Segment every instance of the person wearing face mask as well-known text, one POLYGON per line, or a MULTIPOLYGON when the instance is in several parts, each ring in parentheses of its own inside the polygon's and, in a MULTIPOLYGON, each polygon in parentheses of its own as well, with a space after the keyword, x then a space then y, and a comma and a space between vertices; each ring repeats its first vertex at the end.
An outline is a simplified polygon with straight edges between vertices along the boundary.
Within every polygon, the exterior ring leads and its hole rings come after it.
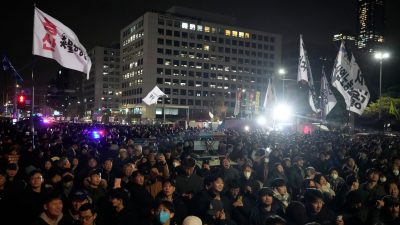
POLYGON ((240 179, 241 189, 245 196, 251 199, 256 200, 257 198, 258 192, 260 189, 260 183, 256 180, 254 179, 253 172, 252 168, 250 164, 245 164, 242 169, 242 175, 240 179))
POLYGON ((173 203, 169 201, 162 201, 158 203, 155 209, 154 211, 153 209, 153 221, 152 225, 175 225, 175 224, 172 220, 174 217, 175 213, 175 209, 173 203))
POLYGON ((334 192, 338 192, 341 189, 345 182, 343 178, 339 176, 339 174, 338 169, 334 168, 331 168, 329 171, 329 176, 328 180, 331 185, 331 187, 334 192))
POLYGON ((387 173, 387 179, 393 181, 395 181, 400 184, 400 173, 399 166, 398 166, 394 163, 392 163, 391 170, 388 171, 392 171, 387 173))

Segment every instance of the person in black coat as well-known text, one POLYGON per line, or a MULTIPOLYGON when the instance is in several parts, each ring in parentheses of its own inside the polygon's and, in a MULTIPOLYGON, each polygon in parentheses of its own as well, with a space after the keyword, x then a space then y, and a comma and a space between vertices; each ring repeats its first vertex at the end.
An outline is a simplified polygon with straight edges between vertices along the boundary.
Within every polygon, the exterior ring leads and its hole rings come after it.
POLYGON ((122 188, 118 188, 113 190, 110 192, 110 200, 115 211, 114 210, 114 214, 112 217, 111 223, 117 225, 133 225, 137 224, 136 216, 134 211, 129 207, 129 192, 125 189, 122 188))
POLYGON ((232 181, 230 187, 229 191, 225 193, 225 195, 229 201, 230 206, 231 210, 230 214, 233 220, 238 224, 246 224, 248 219, 250 215, 251 210, 255 207, 256 201, 248 197, 242 193, 241 188, 238 181, 232 181))
POLYGON ((155 203, 157 204, 163 201, 169 201, 173 203, 175 211, 174 216, 171 220, 172 225, 173 224, 182 224, 183 219, 188 215, 188 211, 186 206, 183 200, 180 196, 175 193, 176 188, 176 184, 174 180, 170 179, 168 179, 163 181, 162 186, 162 191, 157 195, 155 199, 155 203))
POLYGON ((305 225, 308 220, 305 207, 302 202, 296 201, 292 201, 288 206, 285 212, 285 214, 284 218, 286 219, 287 225, 305 225))
POLYGON ((43 212, 33 221, 32 225, 72 225, 72 221, 68 219, 63 214, 63 204, 61 198, 61 196, 55 193, 50 193, 44 197, 43 204, 43 212))
POLYGON ((316 189, 308 189, 306 192, 304 197, 307 214, 309 221, 307 222, 316 222, 322 225, 334 225, 336 222, 336 217, 335 213, 325 206, 324 201, 324 197, 321 191, 320 191, 316 189))
POLYGON ((249 219, 249 225, 262 225, 266 224, 266 219, 271 216, 278 215, 283 215, 283 211, 281 207, 280 203, 273 198, 273 192, 270 188, 266 187, 268 188, 262 188, 259 192, 258 202, 256 207, 252 209, 249 219))
POLYGON ((211 225, 216 224, 236 224, 231 218, 230 211, 231 213, 231 206, 228 199, 222 193, 224 186, 224 182, 222 176, 218 175, 212 175, 210 178, 211 185, 208 191, 202 195, 202 198, 197 198, 195 203, 198 216, 207 224, 211 225))
POLYGON ((295 157, 294 161, 294 165, 292 166, 288 172, 288 176, 289 186, 292 191, 292 195, 295 199, 296 198, 298 197, 301 191, 301 187, 303 183, 304 177, 304 173, 305 173, 303 168, 304 160, 302 157, 295 157))
POLYGON ((127 187, 128 190, 131 194, 130 201, 131 199, 132 206, 137 215, 141 215, 137 218, 137 224, 142 225, 149 224, 151 219, 151 212, 153 199, 149 192, 146 189, 144 185, 144 177, 142 173, 138 170, 132 173, 132 181, 128 183, 127 187))

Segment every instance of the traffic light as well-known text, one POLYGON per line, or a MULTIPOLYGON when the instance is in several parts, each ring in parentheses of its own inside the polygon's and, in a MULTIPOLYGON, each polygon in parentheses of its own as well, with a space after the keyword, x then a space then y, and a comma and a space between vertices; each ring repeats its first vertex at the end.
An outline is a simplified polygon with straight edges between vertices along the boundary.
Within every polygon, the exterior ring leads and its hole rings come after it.
POLYGON ((26 102, 24 101, 26 101, 26 97, 23 95, 19 95, 17 101, 17 108, 20 109, 24 109, 25 107, 26 102))

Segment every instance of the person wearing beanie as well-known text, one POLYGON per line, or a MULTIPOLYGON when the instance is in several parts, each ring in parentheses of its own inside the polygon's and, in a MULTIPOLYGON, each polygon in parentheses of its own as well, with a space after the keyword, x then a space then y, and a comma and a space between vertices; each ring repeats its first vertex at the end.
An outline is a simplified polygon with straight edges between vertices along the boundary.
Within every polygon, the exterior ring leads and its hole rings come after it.
POLYGON ((202 225, 202 221, 199 217, 195 216, 188 216, 183 220, 182 225, 202 225))
POLYGON ((288 193, 286 185, 285 180, 280 178, 276 178, 273 182, 272 180, 271 186, 274 194, 274 198, 281 204, 283 210, 285 210, 289 204, 291 200, 290 194, 288 193))

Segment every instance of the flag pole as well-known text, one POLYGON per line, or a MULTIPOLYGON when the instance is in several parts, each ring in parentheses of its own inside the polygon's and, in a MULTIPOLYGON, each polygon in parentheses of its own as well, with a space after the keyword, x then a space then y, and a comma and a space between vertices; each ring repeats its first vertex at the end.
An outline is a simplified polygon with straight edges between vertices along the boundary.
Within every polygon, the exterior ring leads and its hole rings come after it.
MULTIPOLYGON (((31 123, 32 141, 32 150, 36 149, 35 148, 35 132, 34 117, 33 119, 34 113, 34 99, 35 95, 34 84, 34 56, 33 52, 34 46, 34 38, 32 41, 32 66, 31 70, 32 86, 32 93, 31 110, 31 123)), ((36 3, 34 3, 34 17, 35 19, 35 13, 36 3)), ((34 28, 34 20, 33 21, 33 30, 34 28)))

